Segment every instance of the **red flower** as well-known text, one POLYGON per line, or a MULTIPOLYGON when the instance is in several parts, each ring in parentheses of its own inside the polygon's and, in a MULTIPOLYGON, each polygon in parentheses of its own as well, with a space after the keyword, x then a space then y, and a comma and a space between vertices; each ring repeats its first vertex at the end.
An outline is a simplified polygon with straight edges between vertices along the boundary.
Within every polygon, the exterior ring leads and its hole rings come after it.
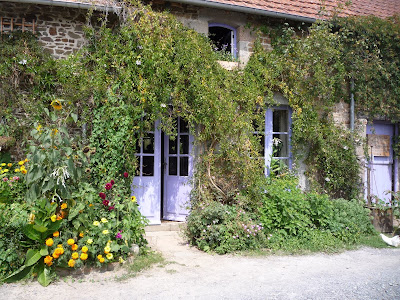
POLYGON ((128 173, 126 172, 125 171, 123 175, 126 179, 128 177, 128 173))
POLYGON ((104 206, 108 206, 109 204, 109 200, 103 200, 102 202, 104 206))
POLYGON ((116 183, 114 182, 116 181, 112 180, 110 181, 111 185, 114 185, 116 183))
POLYGON ((110 211, 116 208, 114 207, 116 206, 109 206, 108 209, 110 211))
POLYGON ((100 192, 99 195, 101 199, 105 200, 106 196, 106 194, 102 192, 100 192))
POLYGON ((110 183, 106 183, 105 188, 106 190, 110 190, 112 188, 112 184, 110 183))

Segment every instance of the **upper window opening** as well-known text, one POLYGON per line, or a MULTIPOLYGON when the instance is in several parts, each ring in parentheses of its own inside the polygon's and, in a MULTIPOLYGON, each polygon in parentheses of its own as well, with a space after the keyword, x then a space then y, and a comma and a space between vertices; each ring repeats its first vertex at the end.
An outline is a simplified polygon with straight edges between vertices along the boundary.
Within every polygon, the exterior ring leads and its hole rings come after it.
POLYGON ((21 19, 9 17, 0 17, 0 33, 11 32, 19 30, 23 32, 27 30, 29 30, 35 33, 35 29, 36 25, 35 24, 35 20, 33 19, 30 21, 28 21, 24 18, 19 18, 21 19))
POLYGON ((233 58, 236 58, 236 29, 230 26, 222 24, 214 23, 209 25, 209 37, 214 45, 214 49, 215 51, 232 55, 233 58))

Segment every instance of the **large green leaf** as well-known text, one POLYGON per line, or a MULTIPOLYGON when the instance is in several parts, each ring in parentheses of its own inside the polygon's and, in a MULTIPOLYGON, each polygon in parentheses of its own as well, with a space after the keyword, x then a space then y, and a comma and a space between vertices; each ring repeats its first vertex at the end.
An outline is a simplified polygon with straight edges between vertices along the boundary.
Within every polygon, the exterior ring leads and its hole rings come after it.
POLYGON ((51 282, 51 277, 52 270, 48 268, 44 265, 44 261, 39 264, 38 271, 38 281, 41 285, 45 287, 49 285, 51 282))
POLYGON ((48 229, 47 227, 35 224, 34 226, 33 224, 33 229, 42 233, 46 232, 48 229))
POLYGON ((63 220, 58 220, 56 221, 51 223, 47 226, 48 228, 48 233, 50 234, 56 231, 60 228, 62 221, 63 220))
POLYGON ((40 232, 39 232, 32 227, 35 225, 31 224, 27 224, 23 229, 23 230, 25 234, 29 239, 37 241, 41 239, 41 235, 40 232))
POLYGON ((79 211, 83 210, 85 208, 85 204, 83 203, 79 203, 79 204, 73 207, 70 211, 68 217, 68 221, 70 221, 78 215, 79 211))
POLYGON ((9 276, 4 279, 3 281, 6 283, 10 283, 18 281, 26 277, 30 272, 33 266, 29 266, 23 265, 23 266, 19 268, 19 269, 9 276))
POLYGON ((26 256, 25 265, 28 266, 34 265, 42 256, 40 253, 40 251, 36 249, 29 249, 27 252, 26 256))
POLYGON ((41 257, 42 256, 47 256, 49 254, 48 247, 45 245, 43 245, 40 250, 41 257))

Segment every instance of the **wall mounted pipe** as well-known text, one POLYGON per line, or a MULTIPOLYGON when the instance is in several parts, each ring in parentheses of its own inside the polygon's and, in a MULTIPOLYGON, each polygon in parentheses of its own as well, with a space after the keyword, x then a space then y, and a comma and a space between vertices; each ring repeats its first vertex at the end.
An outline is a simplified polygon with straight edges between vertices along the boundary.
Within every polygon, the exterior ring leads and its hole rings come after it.
POLYGON ((354 80, 352 77, 350 84, 350 127, 351 131, 354 131, 355 116, 354 105, 355 107, 354 98, 354 80))

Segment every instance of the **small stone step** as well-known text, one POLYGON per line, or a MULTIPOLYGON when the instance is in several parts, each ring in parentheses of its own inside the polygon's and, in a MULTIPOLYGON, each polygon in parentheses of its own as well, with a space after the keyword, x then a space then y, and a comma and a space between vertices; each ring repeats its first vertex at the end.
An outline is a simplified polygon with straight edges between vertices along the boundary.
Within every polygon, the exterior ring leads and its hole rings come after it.
POLYGON ((145 227, 145 232, 150 232, 169 231, 180 231, 186 224, 185 222, 165 221, 161 221, 163 222, 159 225, 149 225, 145 227))

